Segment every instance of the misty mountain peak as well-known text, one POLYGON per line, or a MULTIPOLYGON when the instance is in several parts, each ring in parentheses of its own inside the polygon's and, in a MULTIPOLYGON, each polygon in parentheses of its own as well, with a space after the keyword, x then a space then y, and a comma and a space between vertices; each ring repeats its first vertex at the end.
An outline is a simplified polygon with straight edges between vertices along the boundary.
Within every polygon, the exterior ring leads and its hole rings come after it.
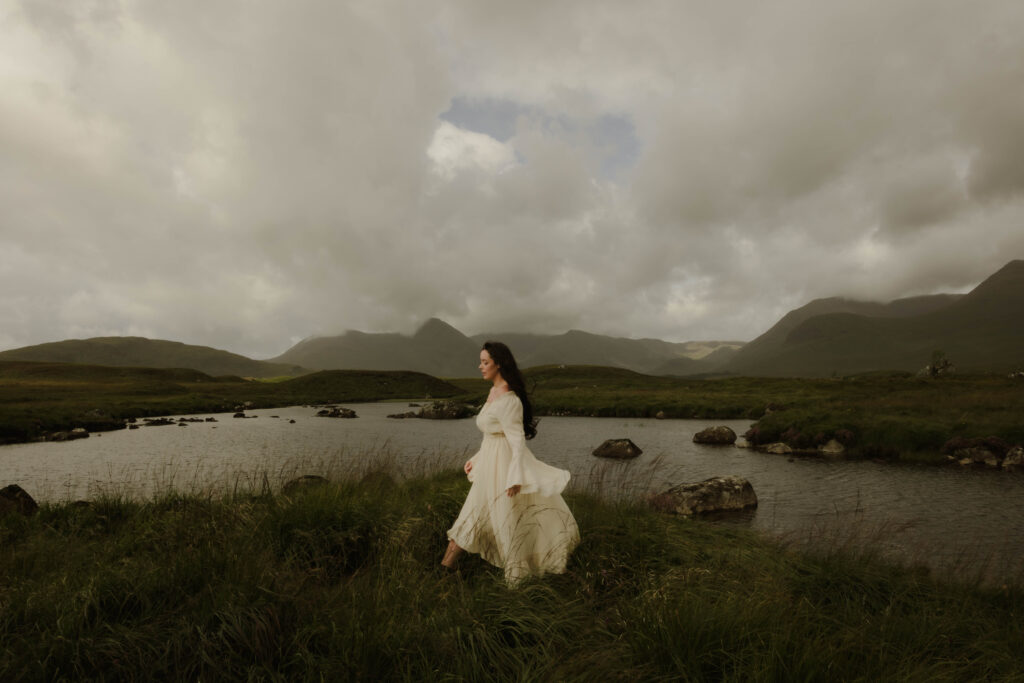
POLYGON ((417 340, 454 341, 464 341, 468 339, 464 334, 449 324, 438 318, 430 318, 414 333, 413 338, 417 340))

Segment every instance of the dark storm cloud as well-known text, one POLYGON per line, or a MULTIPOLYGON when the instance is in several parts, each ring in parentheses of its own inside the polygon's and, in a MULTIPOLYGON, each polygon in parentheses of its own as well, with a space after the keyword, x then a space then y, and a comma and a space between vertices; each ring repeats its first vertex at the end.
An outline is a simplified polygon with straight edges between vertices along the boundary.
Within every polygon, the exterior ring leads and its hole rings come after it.
POLYGON ((494 2, 179 2, 23 2, 0 14, 0 317, 0 348, 98 334, 139 334, 218 346, 257 356, 275 355, 303 336, 352 329, 409 331, 431 315, 467 331, 588 331, 672 339, 753 338, 788 310, 814 297, 838 295, 882 299, 969 287, 1024 251, 1024 87, 1024 6, 1013 2, 712 3, 494 2))

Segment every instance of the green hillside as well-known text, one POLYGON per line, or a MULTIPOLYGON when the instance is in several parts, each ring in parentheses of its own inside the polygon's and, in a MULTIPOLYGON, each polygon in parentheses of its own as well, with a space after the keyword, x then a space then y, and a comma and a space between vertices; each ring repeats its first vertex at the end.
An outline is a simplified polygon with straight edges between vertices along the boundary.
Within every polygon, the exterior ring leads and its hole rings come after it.
POLYGON ((99 337, 90 339, 53 342, 0 352, 0 361, 25 361, 131 367, 164 368, 189 368, 210 375, 234 375, 244 377, 259 377, 294 376, 310 371, 295 364, 275 363, 254 360, 241 355, 209 347, 185 344, 178 342, 137 337, 99 337))
MULTIPOLYGON (((877 371, 917 371, 929 363, 935 350, 943 350, 961 372, 1007 372, 1024 367, 1024 319, 1019 315, 1024 309, 1024 260, 1010 263, 962 297, 926 300, 924 307, 903 306, 888 310, 885 315, 830 310, 839 300, 822 300, 790 313, 769 331, 736 353, 725 369, 733 374, 767 376, 825 376, 877 371)), ((859 305, 839 307, 871 310, 859 305)))

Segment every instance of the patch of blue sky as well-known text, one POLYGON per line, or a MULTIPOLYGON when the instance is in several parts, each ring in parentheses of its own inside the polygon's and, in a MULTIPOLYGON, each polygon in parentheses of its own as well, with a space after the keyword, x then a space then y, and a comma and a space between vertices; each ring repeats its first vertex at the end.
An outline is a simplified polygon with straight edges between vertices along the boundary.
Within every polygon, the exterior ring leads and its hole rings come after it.
POLYGON ((485 134, 503 143, 511 139, 516 133, 518 120, 522 117, 527 117, 540 123, 549 133, 571 139, 583 140, 597 152, 599 159, 598 173, 604 179, 615 180, 625 171, 633 167, 640 156, 641 145, 632 122, 628 117, 606 114, 585 120, 575 119, 564 114, 553 114, 537 107, 526 106, 507 100, 489 98, 481 99, 455 97, 448 110, 441 114, 440 118, 462 129, 485 134))

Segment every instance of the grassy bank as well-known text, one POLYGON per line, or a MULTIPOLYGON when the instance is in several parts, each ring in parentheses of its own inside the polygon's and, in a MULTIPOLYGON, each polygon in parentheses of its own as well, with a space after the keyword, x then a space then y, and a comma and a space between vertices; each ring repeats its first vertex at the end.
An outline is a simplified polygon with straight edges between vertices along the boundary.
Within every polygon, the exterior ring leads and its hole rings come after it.
MULTIPOLYGON (((745 419, 758 422, 750 440, 760 443, 783 441, 796 448, 811 449, 834 438, 845 444, 851 456, 945 462, 942 446, 954 438, 995 437, 1010 445, 1024 444, 1024 381, 1000 376, 959 376, 930 379, 903 373, 878 373, 826 379, 766 378, 692 379, 648 376, 621 369, 593 366, 545 366, 525 371, 537 414, 606 417, 745 419)), ((0 362, 0 443, 28 440, 52 431, 83 427, 91 430, 108 428, 126 417, 225 411, 247 402, 256 408, 313 403, 331 403, 431 397, 452 398, 477 403, 485 399, 488 384, 477 378, 443 380, 412 372, 328 371, 280 381, 248 381, 235 377, 212 378, 196 371, 0 362)))
POLYGON ((175 369, 127 368, 50 363, 0 362, 0 443, 30 440, 55 431, 82 427, 91 431, 114 428, 126 418, 160 415, 229 411, 242 404, 255 408, 305 404, 374 401, 392 398, 445 397, 460 393, 459 389, 437 378, 415 372, 325 371, 281 381, 252 381, 237 377, 213 377, 193 370, 175 369))
POLYGON ((468 487, 463 475, 449 471, 397 481, 385 472, 372 470, 288 497, 259 488, 230 495, 165 493, 147 503, 108 497, 85 507, 46 504, 34 518, 0 517, 0 679, 10 681, 95 678, 138 680, 594 680, 946 680, 1019 679, 1024 677, 1023 591, 1018 583, 996 588, 938 582, 921 573, 882 563, 867 550, 796 552, 744 530, 660 515, 635 504, 608 503, 588 494, 567 495, 584 537, 565 574, 530 581, 515 591, 504 587, 500 572, 472 556, 464 559, 461 579, 437 571, 445 530, 457 514, 468 487))
POLYGON ((826 379, 779 378, 739 378, 693 379, 646 376, 617 368, 550 366, 527 371, 527 380, 534 388, 535 405, 540 414, 588 416, 694 418, 709 420, 732 418, 757 421, 752 440, 758 443, 785 442, 796 448, 811 449, 834 438, 846 444, 853 456, 946 462, 940 449, 952 438, 996 437, 1010 444, 1024 444, 1024 381, 1000 376, 958 376, 935 379, 917 377, 908 373, 877 373, 826 379))

